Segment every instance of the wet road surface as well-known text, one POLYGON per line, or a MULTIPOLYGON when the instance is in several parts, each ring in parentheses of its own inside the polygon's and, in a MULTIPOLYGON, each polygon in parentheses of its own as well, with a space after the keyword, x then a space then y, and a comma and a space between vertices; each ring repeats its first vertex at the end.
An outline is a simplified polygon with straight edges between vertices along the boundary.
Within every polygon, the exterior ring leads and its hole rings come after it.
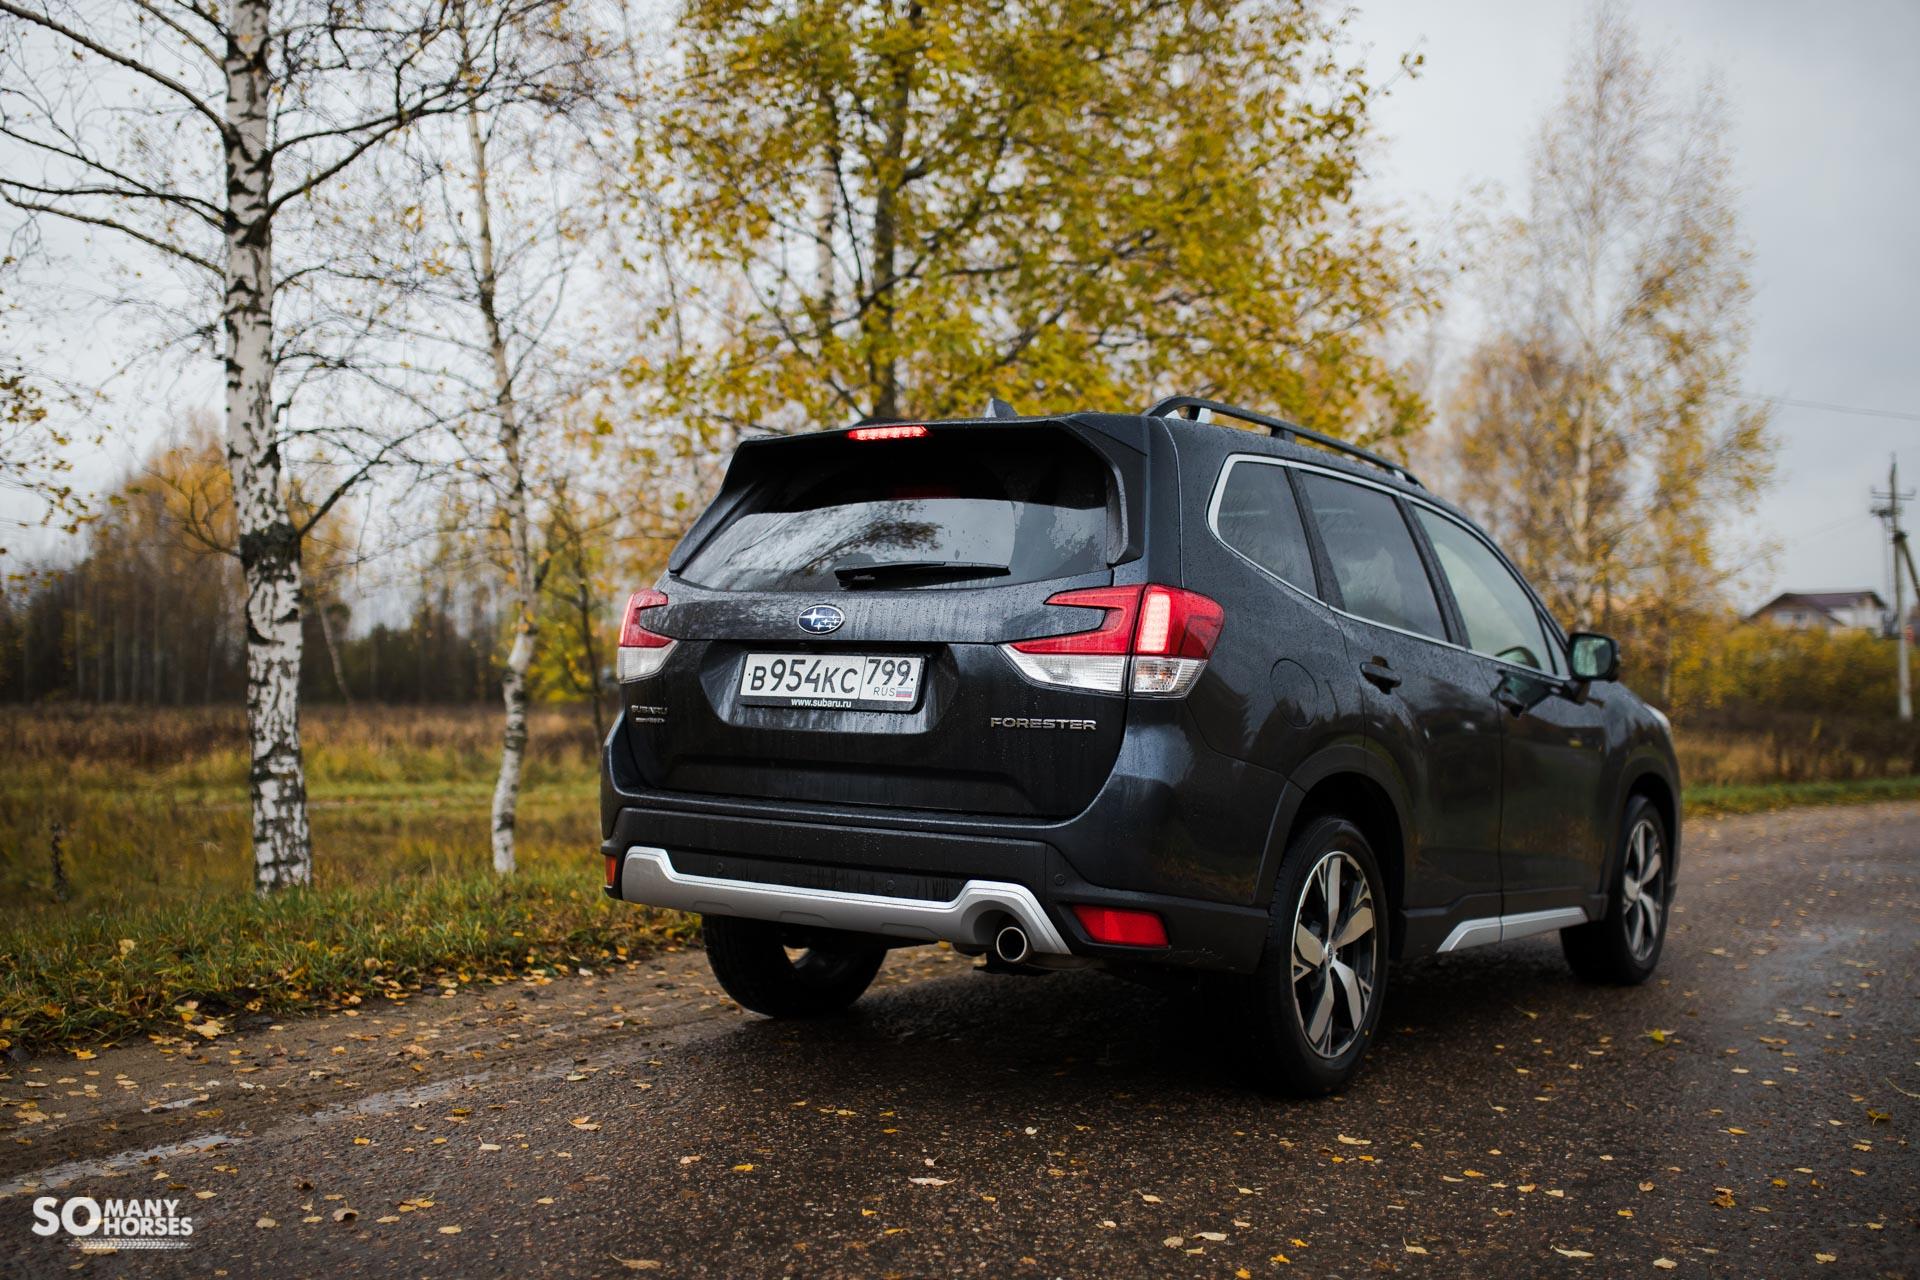
POLYGON ((1396 968, 1372 1065, 1345 1095, 1310 1104, 1278 1100, 1248 1088, 1220 1008, 1086 973, 1029 978, 979 974, 951 952, 897 952, 852 1017, 824 1024, 774 1024, 740 1013, 714 987, 696 950, 609 971, 415 997, 201 1043, 125 1046, 86 1060, 45 1058, 0 1072, 0 1274, 376 1275, 1345 1276, 1374 1275, 1913 1275, 1920 1272, 1920 1160, 1911 1144, 1920 1093, 1920 804, 1894 804, 1693 822, 1661 973, 1637 991, 1577 985, 1548 937, 1396 968), (172 1199, 193 1222, 189 1249, 88 1254, 28 1230, 40 1195, 172 1199))

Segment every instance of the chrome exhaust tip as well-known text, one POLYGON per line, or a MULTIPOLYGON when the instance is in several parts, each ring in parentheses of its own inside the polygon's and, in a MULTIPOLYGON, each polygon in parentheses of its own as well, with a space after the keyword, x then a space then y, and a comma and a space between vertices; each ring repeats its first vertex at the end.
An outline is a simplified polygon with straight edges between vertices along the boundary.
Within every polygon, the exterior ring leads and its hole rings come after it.
POLYGON ((996 932, 993 947, 995 956, 1005 964, 1018 964, 1025 962, 1032 953, 1026 931, 1017 924, 1008 924, 996 932))

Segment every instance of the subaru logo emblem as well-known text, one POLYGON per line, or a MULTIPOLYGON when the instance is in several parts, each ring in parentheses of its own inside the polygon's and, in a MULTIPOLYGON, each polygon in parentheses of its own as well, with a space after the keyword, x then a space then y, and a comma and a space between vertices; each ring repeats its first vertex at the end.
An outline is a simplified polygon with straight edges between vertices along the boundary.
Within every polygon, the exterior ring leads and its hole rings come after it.
POLYGON ((817 604, 798 615, 797 622, 801 629, 811 634, 824 635, 837 630, 845 620, 845 616, 839 608, 829 605, 817 604))

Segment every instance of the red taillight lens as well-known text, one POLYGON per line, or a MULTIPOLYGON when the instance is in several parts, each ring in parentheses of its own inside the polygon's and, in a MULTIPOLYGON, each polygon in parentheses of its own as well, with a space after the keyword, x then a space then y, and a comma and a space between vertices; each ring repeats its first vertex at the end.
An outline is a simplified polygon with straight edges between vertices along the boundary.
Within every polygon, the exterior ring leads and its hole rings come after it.
POLYGON ((1071 908, 1079 922, 1095 942, 1116 945, 1148 947, 1166 947, 1168 940, 1164 924, 1157 914, 1147 911, 1076 904, 1071 908))
POLYGON ((1218 603, 1198 593, 1159 585, 1141 587, 1092 588, 1055 594, 1046 601, 1050 605, 1105 608, 1110 612, 1098 627, 1084 632, 1014 642, 1011 647, 1025 653, 1131 654, 1167 657, 1208 658, 1224 624, 1224 611, 1218 603))
POLYGON ((1107 610, 1099 625, 1085 631, 1011 642, 1002 649, 1027 678, 1043 684, 1111 693, 1130 692, 1144 697, 1182 697, 1197 682, 1224 624, 1224 610, 1214 600, 1187 590, 1152 584, 1142 587, 1102 587, 1058 593, 1048 599, 1047 604, 1107 610))
POLYGON ((1047 605, 1054 605, 1106 609, 1108 614, 1095 628, 1086 631, 1014 642, 1011 647, 1023 653, 1118 655, 1128 654, 1135 630, 1134 624, 1141 594, 1140 587, 1103 587, 1057 593, 1047 600, 1047 605))
POLYGON ((617 856, 609 855, 605 858, 606 866, 606 874, 605 885, 610 891, 617 883, 620 860, 617 856))
POLYGON ((926 438, 930 433, 926 426, 917 424, 864 427, 855 428, 848 431, 847 436, 850 440, 869 441, 911 439, 926 438))
POLYGON ((623 620, 616 652, 616 678, 622 683, 646 679, 659 674, 676 647, 674 639, 650 630, 641 623, 645 611, 667 605, 668 597, 658 590, 644 589, 630 595, 623 620))
POLYGON ((632 593, 627 604, 618 643, 620 648, 660 648, 672 644, 672 638, 648 631, 641 623, 641 614, 646 610, 666 605, 669 597, 657 590, 645 589, 632 593))
POLYGON ((1144 589, 1134 650, 1135 654, 1167 657, 1208 658, 1223 626, 1224 612, 1221 606, 1209 598, 1190 591, 1150 584, 1144 589))

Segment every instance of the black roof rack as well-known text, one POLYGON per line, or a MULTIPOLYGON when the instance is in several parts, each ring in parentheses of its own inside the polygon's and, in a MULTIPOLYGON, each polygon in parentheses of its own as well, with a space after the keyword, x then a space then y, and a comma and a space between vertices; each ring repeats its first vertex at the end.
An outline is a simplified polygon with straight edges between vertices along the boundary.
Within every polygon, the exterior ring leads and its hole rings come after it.
POLYGON ((1200 409, 1208 410, 1218 416, 1228 417, 1268 428, 1272 436, 1283 441, 1305 440, 1374 465, 1417 487, 1425 487, 1415 475, 1405 467, 1366 449, 1279 418, 1241 407, 1199 397, 1180 395, 1163 399, 1146 411, 1146 416, 1163 417, 1179 416, 1184 409, 1186 419, 1197 421, 1200 409))

